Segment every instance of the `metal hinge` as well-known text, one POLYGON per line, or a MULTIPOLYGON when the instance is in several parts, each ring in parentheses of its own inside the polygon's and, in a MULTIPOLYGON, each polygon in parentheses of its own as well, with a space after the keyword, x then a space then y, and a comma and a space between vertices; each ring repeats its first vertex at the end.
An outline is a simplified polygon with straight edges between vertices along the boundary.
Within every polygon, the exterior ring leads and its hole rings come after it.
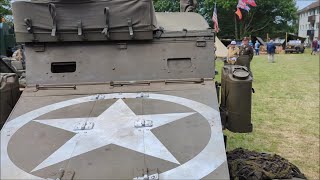
POLYGON ((196 42, 196 46, 199 47, 206 47, 206 43, 207 45, 206 41, 204 37, 200 37, 202 38, 198 38, 196 42))
POLYGON ((148 98, 150 96, 149 93, 146 93, 142 92, 138 94, 136 98, 148 98))
POLYGON ((191 83, 196 84, 204 84, 205 81, 204 78, 200 78, 198 79, 179 79, 165 80, 165 84, 175 83, 178 84, 180 83, 183 84, 191 83))
POLYGON ((75 131, 88 130, 89 130, 93 129, 94 125, 94 122, 79 122, 81 123, 77 123, 74 128, 75 131))
POLYGON ((137 85, 137 86, 139 85, 144 86, 142 85, 149 86, 151 83, 148 81, 132 81, 120 82, 110 81, 110 86, 115 87, 120 87, 124 86, 137 85))
POLYGON ((137 128, 148 127, 152 127, 153 125, 153 121, 149 120, 145 120, 141 119, 140 120, 136 120, 134 123, 134 127, 137 128))
POLYGON ((36 89, 33 91, 36 92, 40 90, 44 90, 55 89, 70 89, 74 90, 78 89, 76 87, 76 85, 66 86, 57 86, 51 85, 49 86, 36 84, 36 89))
POLYGON ((159 180, 159 175, 157 172, 156 174, 152 174, 152 175, 145 174, 145 175, 141 177, 137 177, 133 179, 136 180, 159 180))

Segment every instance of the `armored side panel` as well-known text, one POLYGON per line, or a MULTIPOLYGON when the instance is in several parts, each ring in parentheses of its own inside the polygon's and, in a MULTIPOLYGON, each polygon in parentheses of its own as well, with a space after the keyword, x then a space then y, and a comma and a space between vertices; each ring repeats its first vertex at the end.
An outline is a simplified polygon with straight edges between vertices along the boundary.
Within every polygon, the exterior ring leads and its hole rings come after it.
POLYGON ((18 75, 14 73, 0 73, 0 128, 2 127, 14 107, 20 96, 19 86, 18 75))
POLYGON ((164 28, 164 32, 158 32, 160 37, 151 41, 99 42, 65 43, 26 44, 25 52, 26 58, 31 60, 26 64, 27 72, 27 80, 30 85, 43 84, 54 84, 57 82, 64 84, 93 83, 103 83, 113 81, 125 81, 164 80, 169 79, 214 78, 214 63, 215 55, 213 54, 214 40, 214 35, 203 18, 199 15, 195 13, 181 13, 169 15, 171 13, 159 13, 159 24, 164 28), (185 20, 185 17, 197 21, 197 23, 191 23, 185 20), (182 26, 191 30, 186 33, 180 30, 182 26))
POLYGON ((144 40, 153 38, 153 30, 155 25, 154 10, 151 0, 120 0, 114 1, 97 0, 93 1, 21 1, 17 1, 12 4, 17 42, 46 42, 69 41, 95 41, 118 40, 144 40))
POLYGON ((227 65, 222 68, 221 91, 221 115, 223 123, 227 129, 233 132, 237 132, 241 133, 252 132, 251 116, 252 92, 252 78, 247 68, 243 66, 231 65, 227 65))

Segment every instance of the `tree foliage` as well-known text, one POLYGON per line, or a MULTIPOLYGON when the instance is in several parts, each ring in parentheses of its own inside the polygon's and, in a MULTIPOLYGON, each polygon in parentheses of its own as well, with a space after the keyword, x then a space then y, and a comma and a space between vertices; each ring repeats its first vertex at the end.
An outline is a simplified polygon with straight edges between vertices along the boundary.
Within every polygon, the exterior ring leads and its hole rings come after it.
POLYGON ((175 12, 180 10, 179 0, 154 0, 155 11, 156 10, 158 12, 175 12))
POLYGON ((11 11, 10 0, 0 0, 0 16, 11 15, 12 13, 11 11))
MULTIPOLYGON (((218 17, 220 29, 220 33, 218 34, 220 37, 233 38, 240 38, 246 36, 252 35, 261 36, 265 37, 268 32, 270 36, 275 36, 280 33, 286 32, 290 32, 295 33, 297 30, 297 11, 296 4, 295 0, 256 0, 257 7, 252 7, 249 12, 242 10, 243 17, 242 21, 238 19, 235 14, 237 2, 237 0, 198 0, 198 5, 197 10, 208 22, 212 27, 212 21, 211 19, 215 1, 217 3, 218 17)), ((179 11, 179 0, 155 0, 156 10, 161 11, 179 11)))

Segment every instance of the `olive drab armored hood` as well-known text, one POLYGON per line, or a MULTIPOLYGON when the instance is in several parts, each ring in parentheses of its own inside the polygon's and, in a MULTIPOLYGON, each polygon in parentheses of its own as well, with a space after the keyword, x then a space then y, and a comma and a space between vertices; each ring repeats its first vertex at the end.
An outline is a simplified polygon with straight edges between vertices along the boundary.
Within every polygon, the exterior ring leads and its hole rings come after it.
POLYGON ((198 14, 189 12, 161 13, 154 12, 151 0, 118 0, 64 1, 15 1, 12 6, 18 42, 25 42, 26 69, 28 85, 1 131, 1 179, 160 179, 228 179, 229 177, 218 102, 214 81, 214 31, 210 29, 205 19, 198 14))

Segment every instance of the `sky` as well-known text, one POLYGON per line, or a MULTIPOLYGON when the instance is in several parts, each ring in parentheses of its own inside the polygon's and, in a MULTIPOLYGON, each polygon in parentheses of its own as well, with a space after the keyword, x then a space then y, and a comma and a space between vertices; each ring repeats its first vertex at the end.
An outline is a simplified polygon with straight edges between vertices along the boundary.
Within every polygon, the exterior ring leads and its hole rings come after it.
POLYGON ((297 0, 297 5, 299 10, 303 8, 316 1, 317 0, 297 0))

